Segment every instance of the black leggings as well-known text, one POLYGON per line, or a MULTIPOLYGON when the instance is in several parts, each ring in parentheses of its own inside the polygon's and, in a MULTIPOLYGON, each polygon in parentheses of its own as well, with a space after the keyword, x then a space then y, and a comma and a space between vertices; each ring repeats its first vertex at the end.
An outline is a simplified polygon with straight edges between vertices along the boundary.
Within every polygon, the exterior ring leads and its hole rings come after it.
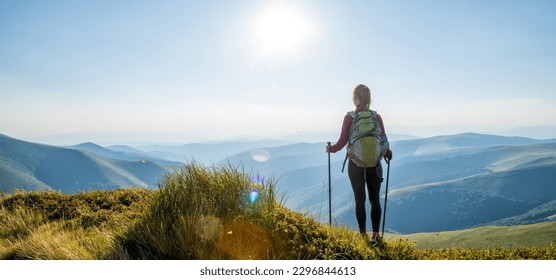
POLYGON ((360 233, 366 233, 366 197, 365 184, 367 187, 371 208, 370 213, 373 232, 378 232, 380 227, 380 223, 382 211, 380 203, 380 191, 381 183, 383 180, 381 163, 375 167, 370 167, 366 168, 358 167, 350 159, 348 166, 348 173, 354 194, 355 202, 355 211, 360 233))

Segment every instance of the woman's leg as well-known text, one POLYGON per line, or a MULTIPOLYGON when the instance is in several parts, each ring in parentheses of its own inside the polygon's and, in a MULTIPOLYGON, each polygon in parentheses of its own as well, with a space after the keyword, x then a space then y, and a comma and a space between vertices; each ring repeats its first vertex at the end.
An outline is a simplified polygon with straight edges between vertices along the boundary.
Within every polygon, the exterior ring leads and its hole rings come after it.
POLYGON ((358 167, 350 160, 348 164, 348 173, 352 188, 354 193, 355 205, 355 212, 359 228, 360 233, 366 233, 366 213, 365 204, 366 200, 365 183, 365 168, 358 167))
POLYGON ((372 227, 373 234, 379 232, 382 212, 380 201, 380 191, 382 180, 382 169, 379 164, 376 168, 367 168, 366 176, 367 186, 371 208, 370 212, 372 227))

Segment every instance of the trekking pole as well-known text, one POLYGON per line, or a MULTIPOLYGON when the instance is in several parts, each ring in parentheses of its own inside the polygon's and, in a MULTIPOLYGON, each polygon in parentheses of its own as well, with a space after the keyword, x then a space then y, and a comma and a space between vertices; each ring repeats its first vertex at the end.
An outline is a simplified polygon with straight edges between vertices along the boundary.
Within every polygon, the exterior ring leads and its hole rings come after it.
MULTIPOLYGON (((331 173, 330 154, 330 150, 328 150, 328 175, 329 193, 329 224, 331 227, 332 223, 332 219, 331 202, 331 173)), ((327 142, 329 149, 331 145, 331 142, 327 142)))
POLYGON ((385 160, 388 166, 387 169, 386 187, 385 192, 384 210, 383 215, 382 234, 382 240, 384 237, 385 225, 386 209, 387 205, 388 187, 389 180, 390 166, 390 160, 386 159, 385 160))

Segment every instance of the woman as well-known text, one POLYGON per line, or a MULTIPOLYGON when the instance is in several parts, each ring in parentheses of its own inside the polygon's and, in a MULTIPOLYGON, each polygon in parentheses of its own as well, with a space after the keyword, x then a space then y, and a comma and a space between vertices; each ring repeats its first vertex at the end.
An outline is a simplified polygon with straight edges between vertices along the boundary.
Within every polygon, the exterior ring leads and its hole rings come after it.
MULTIPOLYGON (((367 238, 366 227, 366 211, 365 206, 366 196, 365 185, 368 191, 371 208, 370 214, 372 225, 372 230, 371 243, 376 244, 380 242, 379 230, 382 211, 380 203, 380 187, 383 180, 381 162, 375 167, 359 167, 350 159, 348 166, 348 173, 354 194, 355 202, 355 211, 360 233, 365 238, 367 238)), ((371 99, 371 93, 369 88, 362 84, 358 84, 353 91, 353 101, 356 113, 366 111, 370 111, 371 99)), ((348 143, 350 130, 353 119, 349 112, 344 118, 341 134, 336 144, 326 147, 326 151, 333 153, 340 151, 348 143)), ((377 112, 376 118, 381 130, 381 134, 386 140, 386 134, 381 116, 377 112)), ((389 160, 392 158, 392 152, 388 149, 384 156, 389 160)))

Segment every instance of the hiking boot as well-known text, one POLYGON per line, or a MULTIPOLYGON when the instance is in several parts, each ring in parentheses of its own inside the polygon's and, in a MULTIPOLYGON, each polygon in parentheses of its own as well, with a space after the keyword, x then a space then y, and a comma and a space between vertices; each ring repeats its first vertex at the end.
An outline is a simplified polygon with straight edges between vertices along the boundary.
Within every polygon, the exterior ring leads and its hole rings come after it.
POLYGON ((374 233, 370 240, 371 245, 375 246, 381 244, 382 242, 382 240, 380 236, 381 235, 375 234, 374 233))

